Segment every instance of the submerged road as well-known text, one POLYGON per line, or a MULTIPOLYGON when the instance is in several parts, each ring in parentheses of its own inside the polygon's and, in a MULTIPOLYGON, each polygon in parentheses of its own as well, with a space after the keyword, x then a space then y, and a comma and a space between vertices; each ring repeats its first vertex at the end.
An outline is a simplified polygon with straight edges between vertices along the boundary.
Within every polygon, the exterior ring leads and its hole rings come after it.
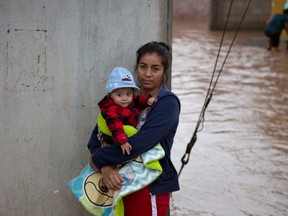
MULTIPOLYGON (((185 166, 180 176, 181 190, 173 194, 172 201, 171 215, 176 216, 192 215, 207 216, 229 216, 272 215, 283 216, 288 215, 288 86, 288 53, 283 45, 279 53, 274 54, 266 50, 267 41, 261 32, 240 32, 228 58, 205 116, 205 123, 202 131, 198 133, 198 140, 192 150, 189 163, 185 166)), ((192 136, 205 98, 216 59, 222 32, 209 32, 204 23, 175 22, 173 28, 173 56, 172 89, 180 98, 182 105, 179 127, 172 152, 172 157, 178 171, 181 165, 181 159, 192 136)), ((229 32, 225 38, 217 69, 219 69, 227 52, 234 32, 229 32)))

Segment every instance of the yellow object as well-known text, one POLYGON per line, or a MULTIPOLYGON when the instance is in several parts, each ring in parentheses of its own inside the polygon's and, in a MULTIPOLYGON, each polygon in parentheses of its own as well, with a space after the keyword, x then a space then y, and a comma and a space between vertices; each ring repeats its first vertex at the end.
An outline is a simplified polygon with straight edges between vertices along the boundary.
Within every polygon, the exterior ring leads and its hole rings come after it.
MULTIPOLYGON (((271 15, 272 16, 277 13, 281 13, 282 15, 284 8, 284 6, 286 2, 286 0, 272 0, 271 15)), ((281 39, 288 40, 288 37, 285 31, 282 31, 281 35, 281 39)))
MULTIPOLYGON (((112 136, 112 134, 108 127, 104 118, 102 117, 101 112, 99 112, 98 117, 98 126, 101 132, 109 136, 112 136)), ((129 136, 131 136, 135 134, 138 130, 134 127, 130 125, 123 125, 123 129, 125 133, 129 136)))

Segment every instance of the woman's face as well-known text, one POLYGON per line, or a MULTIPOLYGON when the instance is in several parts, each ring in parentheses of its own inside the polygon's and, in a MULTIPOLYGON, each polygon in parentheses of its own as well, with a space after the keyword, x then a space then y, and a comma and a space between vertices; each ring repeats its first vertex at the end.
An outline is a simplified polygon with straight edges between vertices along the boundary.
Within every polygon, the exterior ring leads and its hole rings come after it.
POLYGON ((151 92, 156 91, 157 91, 162 87, 162 83, 164 76, 164 65, 162 64, 161 57, 156 53, 148 53, 144 55, 141 58, 137 67, 137 71, 138 77, 141 87, 145 91, 151 92))

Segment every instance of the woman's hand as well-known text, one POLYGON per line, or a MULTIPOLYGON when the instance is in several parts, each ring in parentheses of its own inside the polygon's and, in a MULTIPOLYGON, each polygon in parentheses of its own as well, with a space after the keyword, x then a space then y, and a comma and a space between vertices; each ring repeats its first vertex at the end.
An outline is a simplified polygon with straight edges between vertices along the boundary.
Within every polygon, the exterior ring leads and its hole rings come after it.
POLYGON ((103 176, 103 183, 110 189, 116 190, 120 190, 122 186, 122 184, 125 180, 120 176, 118 172, 109 166, 105 166, 101 168, 101 172, 103 176))

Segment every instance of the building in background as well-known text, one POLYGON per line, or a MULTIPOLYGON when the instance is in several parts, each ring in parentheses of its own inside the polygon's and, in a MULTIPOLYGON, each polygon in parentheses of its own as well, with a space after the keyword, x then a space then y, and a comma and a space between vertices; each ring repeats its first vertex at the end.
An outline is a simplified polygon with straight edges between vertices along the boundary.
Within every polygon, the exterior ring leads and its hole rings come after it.
MULTIPOLYGON (((271 11, 271 16, 272 16, 277 13, 282 13, 284 9, 284 7, 287 7, 288 10, 288 0, 272 0, 271 11)), ((285 31, 282 31, 281 38, 281 40, 286 40, 286 41, 288 40, 288 36, 285 31)))
MULTIPOLYGON (((173 0, 173 15, 174 19, 191 19, 195 20, 208 21, 210 30, 220 30, 224 28, 228 12, 230 6, 231 0, 205 0, 201 1, 197 0, 173 0)), ((271 0, 252 0, 248 10, 244 21, 241 26, 241 30, 263 30, 265 26, 266 20, 270 17, 271 13, 271 0)), ((228 24, 227 29, 232 30, 236 29, 244 13, 246 7, 250 0, 234 0, 232 6, 228 24)))

